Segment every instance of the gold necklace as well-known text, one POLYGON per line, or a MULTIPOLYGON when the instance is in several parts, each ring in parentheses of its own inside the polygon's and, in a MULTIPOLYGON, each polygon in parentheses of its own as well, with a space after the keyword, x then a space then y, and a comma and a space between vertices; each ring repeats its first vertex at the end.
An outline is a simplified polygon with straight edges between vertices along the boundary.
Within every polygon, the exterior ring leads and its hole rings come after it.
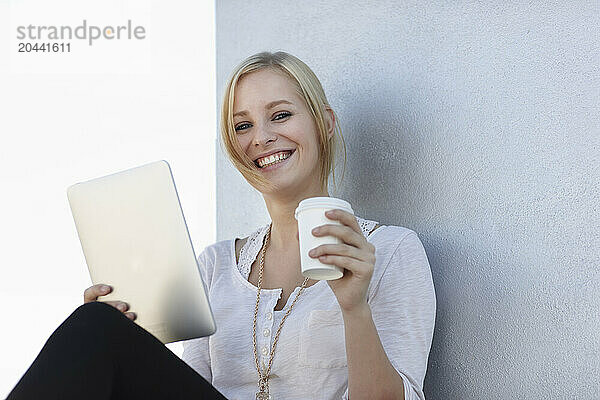
POLYGON ((265 241, 260 253, 260 266, 259 270, 257 298, 256 303, 253 322, 253 346, 255 362, 259 377, 258 384, 259 388, 259 392, 256 393, 256 400, 272 400, 271 396, 269 393, 269 385, 268 381, 273 359, 275 349, 283 323, 291 311, 296 301, 303 290, 304 289, 309 278, 305 278, 304 282, 280 323, 277 331, 274 340, 267 369, 264 373, 261 371, 258 360, 256 342, 256 325, 260 296, 262 279, 262 275, 264 267, 264 262, 266 247, 269 241, 272 223, 271 222, 266 235, 265 241))

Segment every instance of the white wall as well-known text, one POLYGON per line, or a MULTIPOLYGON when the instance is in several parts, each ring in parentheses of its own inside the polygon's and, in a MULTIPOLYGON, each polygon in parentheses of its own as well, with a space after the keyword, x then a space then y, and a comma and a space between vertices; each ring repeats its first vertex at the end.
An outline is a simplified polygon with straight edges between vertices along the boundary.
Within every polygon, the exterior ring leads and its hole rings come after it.
MULTIPOLYGON (((119 0, 109 0, 98 3, 60 0, 50 2, 22 0, 0 2, 0 282, 0 399, 6 396, 34 359, 51 333, 83 300, 83 291, 91 283, 66 196, 66 188, 71 184, 157 160, 166 159, 171 165, 196 254, 215 240, 214 146, 215 130, 214 2, 182 2, 178 3, 119 0), (99 25, 119 24, 128 20, 146 27, 146 40, 137 42, 97 43, 90 47, 78 43, 70 54, 18 54, 15 38, 17 25, 80 25, 84 18, 99 25)), ((181 343, 167 345, 177 354, 181 354, 181 343)))
MULTIPOLYGON (((314 69, 339 116, 349 152, 346 178, 338 196, 348 200, 362 217, 414 229, 422 239, 431 263, 438 304, 436 327, 424 388, 429 400, 531 399, 600 399, 600 269, 600 184, 600 41, 600 11, 598 1, 545 2, 539 1, 508 2, 386 1, 369 2, 329 1, 284 2, 230 0, 217 2, 217 92, 220 99, 228 73, 243 58, 261 50, 286 50, 299 57, 314 69)), ((217 156, 217 239, 250 232, 269 220, 262 198, 219 152, 217 156)))

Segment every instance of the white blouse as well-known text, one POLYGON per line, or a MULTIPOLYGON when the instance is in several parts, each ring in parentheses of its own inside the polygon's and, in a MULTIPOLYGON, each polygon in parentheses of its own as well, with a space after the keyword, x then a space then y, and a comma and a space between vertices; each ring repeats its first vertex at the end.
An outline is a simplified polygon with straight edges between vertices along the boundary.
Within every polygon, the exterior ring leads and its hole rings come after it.
MULTIPOLYGON (((376 260, 367 298, 380 339, 390 361, 404 381, 405 400, 424 400, 423 385, 435 322, 436 299, 432 277, 426 253, 416 233, 408 228, 383 225, 371 232, 377 222, 356 216, 366 239, 375 246, 376 260)), ((258 388, 258 375, 254 359, 252 334, 257 288, 248 281, 251 265, 257 258, 269 225, 267 224, 254 231, 241 249, 239 263, 236 264, 235 239, 220 241, 206 247, 198 257, 200 272, 206 287, 217 328, 216 333, 210 336, 183 341, 183 360, 229 399, 254 399, 258 388)), ((348 399, 348 377, 343 318, 336 298, 326 281, 321 281, 304 289, 282 327, 275 351, 269 382, 270 393, 273 399, 348 399)), ((280 322, 300 287, 295 287, 282 311, 274 311, 283 289, 262 289, 256 328, 257 352, 263 371, 268 363, 275 334, 280 322)))

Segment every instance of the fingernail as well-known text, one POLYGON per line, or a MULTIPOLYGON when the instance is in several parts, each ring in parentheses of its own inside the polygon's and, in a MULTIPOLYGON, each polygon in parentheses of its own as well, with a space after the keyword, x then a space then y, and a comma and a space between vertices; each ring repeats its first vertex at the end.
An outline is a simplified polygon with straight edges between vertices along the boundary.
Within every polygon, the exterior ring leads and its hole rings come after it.
POLYGON ((107 292, 109 288, 109 287, 105 285, 101 287, 101 291, 103 292, 107 292))
POLYGON ((316 227, 318 228, 314 228, 312 231, 312 233, 319 233, 320 229, 321 228, 316 227))

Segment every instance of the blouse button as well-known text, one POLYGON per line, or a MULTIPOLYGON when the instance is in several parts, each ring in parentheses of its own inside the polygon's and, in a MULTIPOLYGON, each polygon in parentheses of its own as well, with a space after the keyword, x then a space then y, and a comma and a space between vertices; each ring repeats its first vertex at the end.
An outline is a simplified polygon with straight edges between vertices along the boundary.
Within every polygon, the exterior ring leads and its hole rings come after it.
POLYGON ((268 355, 269 351, 266 347, 263 346, 262 350, 261 350, 263 355, 266 355, 264 356, 268 355))
POLYGON ((272 319, 273 315, 273 313, 272 312, 268 312, 266 316, 267 319, 270 320, 272 319))
POLYGON ((266 327, 263 331, 263 335, 266 337, 268 337, 270 333, 270 330, 267 328, 266 327))

